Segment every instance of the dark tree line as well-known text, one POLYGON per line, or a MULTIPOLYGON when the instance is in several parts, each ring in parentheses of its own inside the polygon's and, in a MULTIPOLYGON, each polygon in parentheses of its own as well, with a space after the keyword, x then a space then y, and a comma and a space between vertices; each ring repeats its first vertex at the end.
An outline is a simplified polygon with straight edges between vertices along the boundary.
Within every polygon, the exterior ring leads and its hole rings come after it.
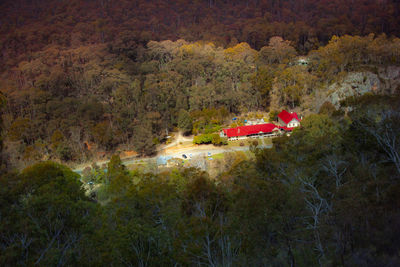
POLYGON ((356 99, 348 99, 345 105, 353 107, 352 112, 346 114, 325 106, 320 113, 304 118, 301 129, 296 129, 290 138, 282 137, 274 140, 274 149, 255 150, 256 159, 243 161, 214 179, 196 169, 178 169, 158 174, 129 171, 122 165, 118 156, 112 157, 106 172, 95 166, 81 178, 86 183, 92 181, 92 195, 86 196, 78 175, 61 165, 50 162, 36 164, 18 173, 3 174, 0 179, 0 265, 90 265, 183 266, 192 265, 227 266, 399 266, 399 254, 399 173, 398 163, 399 145, 393 141, 399 138, 400 113, 398 107, 399 97, 379 97, 371 95, 356 99))
POLYGON ((134 1, 84 0, 64 1, 53 0, 39 1, 18 1, 6 0, 0 4, 1 25, 0 46, 3 51, 0 58, 2 67, 14 66, 22 59, 29 59, 32 52, 41 50, 48 45, 56 44, 68 48, 97 43, 106 43, 121 50, 127 49, 134 44, 145 44, 151 40, 176 40, 181 38, 191 41, 203 40, 216 42, 218 45, 231 46, 241 42, 247 42, 256 50, 268 44, 268 40, 274 36, 281 36, 285 39, 292 41, 298 51, 305 53, 321 44, 326 44, 333 35, 367 35, 371 33, 393 35, 399 36, 399 2, 395 0, 363 0, 345 1, 311 0, 303 1, 281 0, 275 1, 265 0, 215 1, 211 0, 193 1, 146 1, 142 0, 134 1))

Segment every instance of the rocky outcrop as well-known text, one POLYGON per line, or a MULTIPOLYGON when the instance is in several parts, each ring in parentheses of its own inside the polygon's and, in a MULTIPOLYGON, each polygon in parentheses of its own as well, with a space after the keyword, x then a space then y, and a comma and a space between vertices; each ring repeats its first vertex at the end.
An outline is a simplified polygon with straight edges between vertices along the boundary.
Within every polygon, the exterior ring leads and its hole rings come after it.
POLYGON ((376 72, 368 71, 352 72, 347 75, 339 82, 333 84, 328 87, 326 101, 332 102, 338 109, 340 106, 340 101, 348 97, 353 96, 362 95, 369 92, 380 94, 393 94, 397 91, 400 91, 400 67, 396 66, 391 66, 384 68, 379 68, 376 72))

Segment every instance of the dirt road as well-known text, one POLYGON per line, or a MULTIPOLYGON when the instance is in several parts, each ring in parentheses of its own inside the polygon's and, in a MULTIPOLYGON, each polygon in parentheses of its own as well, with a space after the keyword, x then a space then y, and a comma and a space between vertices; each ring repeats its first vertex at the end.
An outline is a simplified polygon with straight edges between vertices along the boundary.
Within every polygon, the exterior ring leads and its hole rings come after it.
POLYGON ((161 149, 165 149, 173 147, 178 146, 181 144, 189 142, 192 143, 193 141, 193 136, 183 136, 182 132, 178 132, 177 137, 169 144, 161 147, 161 149))
MULTIPOLYGON (((195 145, 191 143, 193 138, 188 137, 184 137, 179 133, 177 137, 171 144, 161 147, 157 153, 157 155, 153 157, 131 158, 122 159, 122 164, 129 165, 141 162, 157 160, 157 158, 161 156, 165 156, 173 158, 179 158, 183 159, 184 155, 189 158, 199 156, 206 156, 223 153, 239 151, 245 151, 249 150, 249 146, 235 147, 229 147, 225 146, 217 147, 213 145, 195 145)), ((92 163, 87 163, 80 165, 73 169, 75 172, 80 173, 87 167, 92 165, 92 163)), ((109 160, 102 160, 95 163, 100 166, 109 162, 109 160)), ((262 148, 271 148, 273 145, 266 145, 262 148)))

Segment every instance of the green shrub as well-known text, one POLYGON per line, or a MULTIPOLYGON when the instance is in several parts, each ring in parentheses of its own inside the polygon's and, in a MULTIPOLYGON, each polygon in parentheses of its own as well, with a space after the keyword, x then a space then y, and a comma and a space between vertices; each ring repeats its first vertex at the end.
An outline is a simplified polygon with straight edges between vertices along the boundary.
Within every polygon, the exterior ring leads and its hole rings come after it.
POLYGON ((213 133, 215 134, 202 134, 194 137, 193 142, 195 144, 212 144, 220 146, 221 145, 227 145, 227 139, 225 138, 221 138, 219 134, 213 133))
POLYGON ((193 143, 196 144, 208 144, 212 143, 212 141, 213 135, 211 134, 200 134, 202 135, 195 136, 193 140, 193 143))
POLYGON ((216 146, 227 145, 227 138, 220 137, 220 135, 218 134, 213 134, 212 140, 212 144, 216 146))

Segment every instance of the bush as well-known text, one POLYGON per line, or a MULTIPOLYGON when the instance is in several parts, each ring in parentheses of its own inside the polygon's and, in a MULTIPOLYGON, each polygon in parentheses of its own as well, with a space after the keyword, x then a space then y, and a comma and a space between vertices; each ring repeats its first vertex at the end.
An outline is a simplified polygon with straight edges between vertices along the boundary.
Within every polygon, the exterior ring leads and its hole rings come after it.
POLYGON ((227 138, 221 138, 220 135, 216 134, 213 134, 212 143, 212 144, 216 146, 227 145, 227 138))
POLYGON ((191 119, 190 114, 186 111, 182 109, 181 109, 179 113, 178 122, 178 127, 181 131, 182 129, 183 134, 186 135, 190 134, 192 132, 193 124, 192 117, 191 119))
POLYGON ((217 146, 223 145, 227 145, 227 138, 221 138, 219 134, 200 134, 202 135, 195 136, 193 140, 193 143, 196 144, 211 144, 211 143, 217 146))
POLYGON ((68 145, 63 143, 57 147, 56 153, 59 158, 64 161, 67 161, 72 160, 73 156, 72 150, 71 149, 68 145))
POLYGON ((200 134, 202 135, 195 136, 193 140, 193 143, 196 144, 208 144, 212 143, 212 141, 213 135, 211 134, 200 134))
POLYGON ((273 111, 270 111, 269 116, 269 120, 270 122, 275 121, 279 118, 278 117, 279 112, 275 110, 271 110, 273 111))
POLYGON ((204 129, 204 133, 207 134, 215 133, 221 131, 222 129, 223 128, 219 125, 213 124, 209 124, 211 125, 206 125, 204 129))
POLYGON ((321 106, 319 110, 319 114, 323 114, 331 116, 336 110, 335 106, 330 102, 329 101, 325 101, 321 106))

